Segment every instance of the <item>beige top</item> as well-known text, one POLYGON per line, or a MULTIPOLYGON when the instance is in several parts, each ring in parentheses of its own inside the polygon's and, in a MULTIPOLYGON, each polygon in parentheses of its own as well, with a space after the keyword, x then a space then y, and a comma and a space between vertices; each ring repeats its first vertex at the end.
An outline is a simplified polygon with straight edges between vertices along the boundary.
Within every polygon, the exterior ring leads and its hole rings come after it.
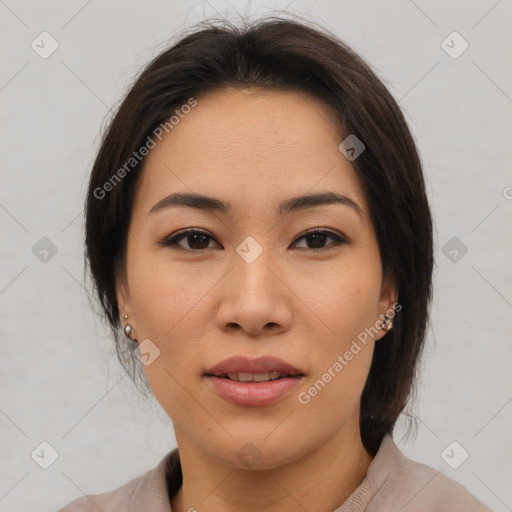
MULTIPOLYGON (((460 484, 429 467, 406 458, 399 450, 390 435, 384 438, 378 451, 369 468, 366 476, 359 486, 339 508, 332 512, 491 512, 491 510, 473 496, 460 484)), ((103 494, 82 496, 57 512, 112 512, 172 512, 166 484, 166 473, 169 477, 170 493, 173 497, 181 486, 182 476, 178 450, 174 449, 165 456, 155 468, 132 480, 115 490, 103 494)))

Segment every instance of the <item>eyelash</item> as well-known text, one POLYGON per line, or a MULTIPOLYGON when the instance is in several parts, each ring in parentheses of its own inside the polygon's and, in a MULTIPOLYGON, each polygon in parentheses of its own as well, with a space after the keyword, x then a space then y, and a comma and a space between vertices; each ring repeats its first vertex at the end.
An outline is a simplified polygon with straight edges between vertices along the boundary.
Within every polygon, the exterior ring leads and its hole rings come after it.
MULTIPOLYGON (((202 235, 211 239, 215 238, 203 230, 197 229, 188 229, 188 230, 180 232, 157 242, 158 245, 165 247, 170 247, 176 250, 180 250, 188 252, 199 252, 211 249, 210 247, 199 249, 190 249, 184 248, 178 245, 178 242, 189 236, 196 235, 202 235)), ((314 228, 303 233, 294 241, 293 245, 297 243, 300 240, 312 234, 319 234, 324 235, 336 241, 324 248, 314 249, 303 248, 303 250, 315 252, 321 252, 341 244, 346 244, 350 243, 348 239, 331 231, 320 228, 314 228)))

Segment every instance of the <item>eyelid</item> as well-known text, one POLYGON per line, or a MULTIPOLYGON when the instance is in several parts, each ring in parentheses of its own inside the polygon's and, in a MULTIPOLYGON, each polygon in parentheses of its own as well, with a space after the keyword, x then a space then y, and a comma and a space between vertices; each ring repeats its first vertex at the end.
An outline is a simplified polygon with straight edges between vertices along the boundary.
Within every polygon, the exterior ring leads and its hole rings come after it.
MULTIPOLYGON (((157 241, 157 244, 164 247, 172 247, 177 250, 198 253, 212 248, 196 249, 197 250, 183 248, 176 243, 190 235, 197 234, 203 235, 215 241, 220 245, 222 245, 208 231, 198 228, 185 228, 167 236, 161 240, 157 241)), ((304 248, 301 250, 317 253, 325 251, 341 244, 347 244, 351 242, 348 237, 340 233, 327 228, 317 227, 306 230, 298 235, 291 244, 292 247, 300 240, 311 234, 319 233, 327 236, 335 240, 335 242, 323 248, 317 249, 312 249, 304 248)))
POLYGON ((188 252, 199 252, 206 249, 193 250, 184 248, 178 245, 177 246, 177 242, 190 235, 197 234, 203 235, 209 237, 213 240, 215 240, 215 237, 205 230, 198 228, 185 228, 171 234, 156 242, 160 246, 167 247, 171 247, 177 250, 180 250, 188 252))
MULTIPOLYGON (((339 243, 350 243, 350 239, 346 236, 341 233, 332 230, 328 228, 317 227, 306 230, 299 235, 297 237, 291 244, 295 244, 297 241, 306 236, 315 233, 324 234, 335 239, 339 243)), ((326 250, 324 249, 317 249, 317 251, 322 250, 326 250)))

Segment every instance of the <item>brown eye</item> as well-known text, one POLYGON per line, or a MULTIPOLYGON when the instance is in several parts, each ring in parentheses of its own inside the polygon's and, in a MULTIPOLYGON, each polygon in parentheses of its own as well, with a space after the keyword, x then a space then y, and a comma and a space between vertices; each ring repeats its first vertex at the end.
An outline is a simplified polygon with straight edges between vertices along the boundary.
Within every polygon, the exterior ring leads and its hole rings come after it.
MULTIPOLYGON (((160 246, 171 247, 187 251, 197 252, 202 250, 211 249, 210 242, 215 239, 209 234, 204 231, 196 229, 190 229, 168 237, 161 241, 157 242, 160 246)), ((306 247, 298 247, 301 249, 320 251, 345 243, 350 243, 347 239, 331 231, 316 228, 298 237, 292 246, 297 246, 298 242, 302 240, 306 240, 306 247), (326 243, 330 239, 334 241, 326 245, 326 243)))
POLYGON ((209 244, 213 237, 204 231, 195 229, 193 230, 187 230, 167 238, 157 244, 165 247, 174 246, 181 249, 192 251, 198 251, 210 248, 209 244), (185 247, 181 242, 185 239, 185 247))
POLYGON ((304 239, 309 246, 302 248, 313 250, 320 250, 327 249, 334 246, 338 245, 342 243, 348 243, 347 239, 333 232, 319 229, 320 228, 316 228, 304 234, 296 240, 295 245, 299 242, 297 241, 304 239), (327 239, 333 239, 335 243, 331 243, 326 246, 325 244, 327 239))

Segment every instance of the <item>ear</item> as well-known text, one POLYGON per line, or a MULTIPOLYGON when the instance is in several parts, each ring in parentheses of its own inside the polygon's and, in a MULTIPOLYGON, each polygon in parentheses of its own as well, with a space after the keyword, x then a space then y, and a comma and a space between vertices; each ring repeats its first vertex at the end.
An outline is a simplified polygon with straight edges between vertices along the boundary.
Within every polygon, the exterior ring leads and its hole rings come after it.
POLYGON ((123 276, 121 276, 116 279, 116 291, 119 313, 121 316, 121 321, 124 326, 127 323, 129 323, 133 326, 133 318, 130 319, 132 316, 133 311, 132 310, 129 290, 126 278, 123 276), (123 318, 127 315, 130 321, 128 322, 123 318))
POLYGON ((379 328, 382 324, 383 317, 387 314, 393 320, 395 310, 395 306, 398 302, 398 292, 393 279, 388 276, 384 276, 383 278, 379 303, 379 320, 376 324, 379 329, 379 333, 375 338, 375 340, 379 340, 389 331, 383 328, 379 328))

